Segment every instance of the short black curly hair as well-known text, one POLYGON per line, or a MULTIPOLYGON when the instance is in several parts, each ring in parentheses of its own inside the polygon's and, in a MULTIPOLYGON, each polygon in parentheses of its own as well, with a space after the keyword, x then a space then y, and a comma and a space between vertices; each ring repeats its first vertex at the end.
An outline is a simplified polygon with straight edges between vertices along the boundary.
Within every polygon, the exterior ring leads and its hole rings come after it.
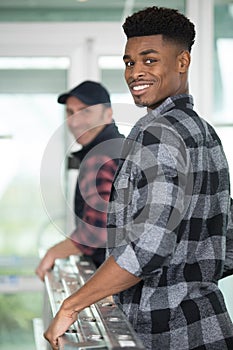
POLYGON ((195 28, 193 23, 186 17, 177 10, 163 7, 152 6, 139 11, 130 16, 127 17, 122 27, 128 39, 132 37, 155 35, 159 34, 163 35, 164 39, 174 42, 181 45, 190 52, 194 42, 195 34, 195 28))

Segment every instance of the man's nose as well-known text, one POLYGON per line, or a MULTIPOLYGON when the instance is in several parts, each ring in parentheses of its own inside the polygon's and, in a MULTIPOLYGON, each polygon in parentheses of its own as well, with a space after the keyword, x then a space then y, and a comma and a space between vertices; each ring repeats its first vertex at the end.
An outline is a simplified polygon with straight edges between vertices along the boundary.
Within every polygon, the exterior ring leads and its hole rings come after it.
POLYGON ((137 64, 136 62, 132 68, 131 73, 131 77, 135 80, 136 80, 144 76, 145 76, 145 68, 143 64, 139 62, 137 64))

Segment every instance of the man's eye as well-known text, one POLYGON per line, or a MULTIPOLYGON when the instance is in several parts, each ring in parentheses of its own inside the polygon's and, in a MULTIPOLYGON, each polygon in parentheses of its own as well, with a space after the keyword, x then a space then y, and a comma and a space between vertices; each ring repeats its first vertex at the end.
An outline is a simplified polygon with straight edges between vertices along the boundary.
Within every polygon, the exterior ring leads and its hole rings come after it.
POLYGON ((125 66, 128 67, 132 67, 134 63, 131 61, 127 61, 129 62, 125 62, 125 66))
POLYGON ((92 109, 90 108, 86 108, 82 110, 83 113, 88 114, 92 112, 92 109))
POLYGON ((146 64, 150 64, 158 61, 155 59, 149 58, 148 57, 145 61, 146 64))
POLYGON ((66 110, 66 114, 68 118, 69 117, 73 115, 74 113, 73 112, 68 110, 67 112, 66 110))

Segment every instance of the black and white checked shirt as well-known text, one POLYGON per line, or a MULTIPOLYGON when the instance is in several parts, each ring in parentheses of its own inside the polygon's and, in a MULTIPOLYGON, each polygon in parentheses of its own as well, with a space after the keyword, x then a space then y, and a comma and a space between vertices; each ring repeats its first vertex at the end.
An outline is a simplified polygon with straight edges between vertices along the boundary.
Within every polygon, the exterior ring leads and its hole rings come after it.
POLYGON ((142 279, 138 284, 116 295, 115 300, 122 309, 144 343, 147 349, 164 350, 206 349, 215 350, 233 349, 233 326, 226 309, 223 297, 218 287, 218 280, 225 274, 231 273, 233 269, 233 232, 232 228, 229 174, 228 165, 219 138, 211 125, 197 115, 193 109, 193 101, 191 95, 180 95, 166 99, 163 104, 140 119, 135 125, 125 142, 121 163, 115 176, 110 200, 108 218, 108 255, 112 255, 119 266, 142 279))

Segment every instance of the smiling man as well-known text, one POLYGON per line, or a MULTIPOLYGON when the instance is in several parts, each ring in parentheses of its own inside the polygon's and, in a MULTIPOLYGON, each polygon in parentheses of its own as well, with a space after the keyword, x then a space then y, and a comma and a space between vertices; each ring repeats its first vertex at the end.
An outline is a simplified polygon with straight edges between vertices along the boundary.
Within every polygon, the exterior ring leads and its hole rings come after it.
POLYGON ((68 237, 52 247, 48 250, 36 269, 37 275, 43 280, 46 273, 54 264, 56 258, 65 258, 71 255, 82 255, 90 257, 97 267, 105 260, 105 256, 107 235, 106 225, 107 215, 107 207, 112 183, 119 159, 123 137, 119 132, 113 118, 110 96, 106 88, 98 82, 87 80, 74 87, 73 89, 58 96, 58 103, 65 105, 66 111, 66 119, 67 125, 75 140, 82 147, 79 151, 72 153, 72 157, 76 164, 79 164, 79 171, 77 179, 74 199, 75 229, 71 234, 67 234, 68 237))
POLYGON ((108 258, 91 279, 79 290, 63 302, 60 310, 44 335, 56 349, 58 338, 77 318, 80 310, 106 296, 113 294, 116 302, 123 310, 147 349, 165 350, 188 349, 207 350, 233 349, 233 327, 217 282, 225 274, 231 273, 233 268, 233 232, 232 228, 229 172, 227 163, 221 143, 214 129, 193 110, 193 100, 188 88, 188 72, 190 64, 191 50, 195 35, 194 25, 183 15, 176 10, 166 8, 150 7, 138 12, 127 18, 123 26, 127 39, 124 56, 125 68, 125 78, 135 102, 139 106, 146 106, 149 112, 137 122, 126 140, 123 148, 122 161, 115 176, 110 199, 108 218, 108 258))
POLYGON ((172 96, 188 92, 188 85, 187 80, 188 68, 190 61, 190 56, 188 48, 184 49, 187 46, 177 45, 167 45, 162 34, 154 36, 130 37, 128 40, 125 51, 124 60, 126 66, 125 77, 136 104, 140 106, 145 106, 151 109, 154 109, 162 103, 168 96, 172 96), (156 46, 156 50, 152 48, 156 46))

